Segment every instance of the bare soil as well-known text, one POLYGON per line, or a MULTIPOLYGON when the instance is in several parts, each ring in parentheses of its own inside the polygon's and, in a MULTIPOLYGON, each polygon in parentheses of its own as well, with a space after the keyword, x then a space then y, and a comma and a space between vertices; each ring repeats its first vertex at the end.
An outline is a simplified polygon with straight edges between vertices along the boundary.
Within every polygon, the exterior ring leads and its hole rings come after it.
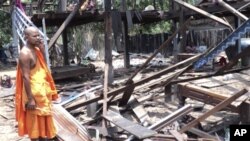
POLYGON ((1 66, 0 71, 0 77, 4 75, 6 75, 11 76, 13 84, 13 87, 11 88, 4 88, 0 86, 0 130, 0 141, 28 141, 30 140, 26 137, 19 137, 17 133, 17 123, 15 119, 15 113, 14 98, 15 86, 15 82, 16 70, 14 66, 1 66), (9 95, 7 94, 13 94, 10 96, 6 96, 4 95, 9 95))

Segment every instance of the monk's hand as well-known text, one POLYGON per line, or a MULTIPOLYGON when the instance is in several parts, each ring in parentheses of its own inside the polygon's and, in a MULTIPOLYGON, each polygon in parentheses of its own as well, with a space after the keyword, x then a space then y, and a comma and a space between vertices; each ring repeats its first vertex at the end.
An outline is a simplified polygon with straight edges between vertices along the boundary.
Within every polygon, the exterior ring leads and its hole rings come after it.
POLYGON ((35 110, 36 108, 36 104, 34 99, 32 99, 28 100, 28 102, 26 104, 26 109, 29 110, 35 110))

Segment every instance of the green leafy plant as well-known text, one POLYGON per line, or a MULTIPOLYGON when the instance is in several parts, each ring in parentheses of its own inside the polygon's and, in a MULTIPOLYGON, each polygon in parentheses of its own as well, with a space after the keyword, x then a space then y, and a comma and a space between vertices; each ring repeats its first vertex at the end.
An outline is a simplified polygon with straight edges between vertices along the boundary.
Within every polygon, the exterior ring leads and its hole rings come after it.
POLYGON ((0 22, 1 20, 0 25, 0 46, 1 48, 3 44, 5 44, 9 43, 12 37, 11 22, 11 17, 9 13, 7 13, 0 11, 0 22))

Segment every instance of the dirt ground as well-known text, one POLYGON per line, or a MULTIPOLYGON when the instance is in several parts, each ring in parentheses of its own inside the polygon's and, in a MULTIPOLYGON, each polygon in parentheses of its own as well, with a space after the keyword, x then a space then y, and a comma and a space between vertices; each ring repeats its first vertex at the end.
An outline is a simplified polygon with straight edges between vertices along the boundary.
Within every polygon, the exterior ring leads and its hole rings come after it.
MULTIPOLYGON (((10 96, 4 96, 10 94, 14 94, 15 88, 14 86, 11 88, 4 88, 0 86, 0 130, 0 141, 28 141, 30 140, 26 137, 19 137, 17 133, 17 123, 15 120, 15 116, 14 99, 14 95, 10 96)), ((0 68, 0 76, 6 75, 11 76, 13 84, 14 85, 15 85, 15 82, 16 70, 14 66, 10 66, 6 67, 6 66, 0 68)))

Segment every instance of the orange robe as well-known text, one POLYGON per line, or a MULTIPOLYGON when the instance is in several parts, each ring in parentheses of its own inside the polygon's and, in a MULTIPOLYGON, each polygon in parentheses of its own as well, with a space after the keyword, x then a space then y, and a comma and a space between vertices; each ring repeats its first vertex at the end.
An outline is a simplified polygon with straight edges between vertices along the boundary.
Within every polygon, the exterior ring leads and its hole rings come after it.
POLYGON ((18 134, 21 136, 28 134, 31 139, 35 139, 40 137, 45 138, 52 138, 56 136, 56 129, 53 121, 52 114, 52 100, 58 99, 58 96, 54 82, 50 72, 47 67, 42 54, 37 47, 36 50, 37 61, 34 68, 30 72, 30 82, 32 94, 35 100, 37 108, 34 110, 25 110, 25 103, 27 103, 27 97, 23 82, 23 79, 20 66, 17 66, 16 87, 15 103, 16 109, 16 119, 18 123, 18 134))

